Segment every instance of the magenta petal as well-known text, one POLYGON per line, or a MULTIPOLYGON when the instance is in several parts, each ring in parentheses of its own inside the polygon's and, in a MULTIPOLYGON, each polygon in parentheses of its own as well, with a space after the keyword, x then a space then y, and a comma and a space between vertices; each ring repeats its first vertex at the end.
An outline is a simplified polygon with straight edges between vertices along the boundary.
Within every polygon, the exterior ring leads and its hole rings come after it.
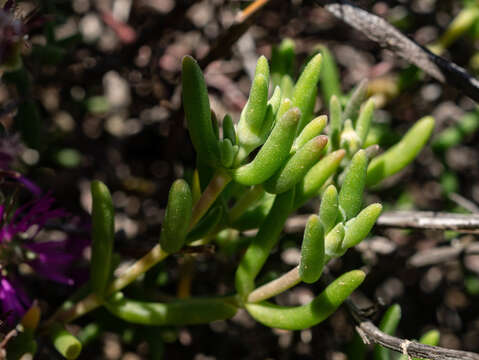
POLYGON ((8 225, 1 229, 4 234, 0 233, 1 237, 8 240, 15 235, 22 232, 25 232, 32 226, 37 224, 39 232, 48 220, 69 215, 64 209, 50 209, 55 201, 53 197, 49 193, 44 196, 36 199, 22 206, 15 211, 8 225))
POLYGON ((29 263, 31 267, 35 270, 36 274, 53 281, 69 285, 73 285, 74 281, 72 278, 67 276, 63 273, 66 269, 62 266, 58 267, 47 262, 37 258, 29 263))
POLYGON ((27 297, 23 290, 19 285, 14 282, 10 281, 4 277, 0 277, 0 302, 2 313, 6 318, 9 325, 14 325, 17 320, 24 314, 26 310, 30 305, 30 301, 27 297))
POLYGON ((37 197, 40 197, 42 194, 42 190, 35 184, 24 176, 22 176, 17 180, 21 183, 33 194, 37 197))
POLYGON ((35 253, 36 258, 28 263, 35 270, 37 274, 56 282, 72 285, 75 283, 71 276, 71 272, 74 261, 81 257, 83 250, 89 242, 79 238, 74 240, 70 239, 62 241, 56 241, 37 243, 31 243, 25 244, 25 247, 35 253))

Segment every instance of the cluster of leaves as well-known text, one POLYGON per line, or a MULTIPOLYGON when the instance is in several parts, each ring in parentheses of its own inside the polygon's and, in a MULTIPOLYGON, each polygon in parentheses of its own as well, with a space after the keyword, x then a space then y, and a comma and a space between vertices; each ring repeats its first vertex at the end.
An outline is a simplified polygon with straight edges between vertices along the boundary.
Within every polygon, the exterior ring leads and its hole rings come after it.
MULTIPOLYGON (((434 125, 432 117, 426 117, 417 122, 396 145, 377 157, 378 147, 369 137, 374 115, 374 101, 367 98, 367 83, 361 83, 348 95, 342 95, 335 62, 325 47, 308 61, 297 81, 293 81, 294 44, 287 39, 274 52, 271 69, 266 58, 261 57, 258 61, 248 101, 237 124, 226 114, 220 126, 210 107, 207 89, 201 70, 195 60, 188 56, 183 59, 182 83, 184 108, 190 137, 197 153, 197 168, 189 181, 177 179, 171 187, 159 244, 113 281, 114 212, 111 196, 107 187, 101 182, 92 182, 92 251, 90 280, 79 298, 61 308, 42 328, 49 332, 58 351, 68 359, 75 359, 81 351, 80 343, 63 325, 102 305, 115 316, 127 322, 152 326, 200 324, 233 317, 239 308, 245 308, 252 317, 269 327, 295 330, 312 327, 330 316, 364 279, 365 274, 358 269, 345 273, 330 284, 307 305, 283 307, 266 301, 301 282, 313 283, 319 280, 326 264, 363 240, 371 230, 382 209, 380 203, 363 207, 363 194, 366 187, 375 185, 402 169, 415 158, 427 141, 434 125), (228 236, 227 245, 241 252, 241 230, 257 229, 256 235, 245 242, 247 247, 234 275, 236 295, 181 299, 165 303, 151 302, 126 297, 121 290, 170 254, 181 252, 185 246, 194 247, 213 242, 225 246, 225 234, 233 229, 235 236, 228 236), (257 286, 257 278, 277 243, 287 218, 298 208, 317 196, 321 196, 321 205, 317 214, 310 215, 304 232, 299 265, 286 274, 262 286, 257 286), (329 107, 329 121, 327 115, 315 116, 319 80, 324 101, 329 107), (270 82, 276 87, 271 92, 270 82)), ((36 324, 23 326, 31 332, 36 329, 36 324)))

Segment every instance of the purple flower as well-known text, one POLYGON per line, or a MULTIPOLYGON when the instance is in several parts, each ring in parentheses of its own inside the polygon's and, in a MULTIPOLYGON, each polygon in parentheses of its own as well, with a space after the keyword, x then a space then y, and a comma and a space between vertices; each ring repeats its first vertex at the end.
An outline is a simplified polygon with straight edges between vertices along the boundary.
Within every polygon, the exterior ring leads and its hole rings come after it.
POLYGON ((0 314, 2 318, 7 318, 9 326, 21 317, 30 303, 28 298, 20 285, 11 279, 15 272, 15 266, 22 262, 28 263, 37 275, 56 282, 72 286, 82 279, 82 274, 75 269, 76 262, 82 257, 83 251, 89 244, 90 240, 86 237, 74 236, 68 236, 63 240, 38 242, 36 238, 38 234, 48 222, 66 217, 68 213, 63 209, 54 207, 54 198, 48 193, 42 197, 33 200, 17 209, 9 217, 6 205, 0 205, 0 254, 24 254, 16 258, 9 255, 1 256, 0 270, 4 269, 8 271, 8 278, 0 272, 0 314))
POLYGON ((2 313, 5 317, 8 325, 13 326, 18 318, 20 318, 24 314, 31 304, 31 302, 26 295, 24 291, 19 284, 15 281, 4 276, 0 275, 0 305, 2 313))
POLYGON ((38 243, 26 243, 24 246, 35 254, 35 258, 27 263, 35 270, 36 274, 56 282, 72 285, 76 283, 74 278, 79 276, 73 272, 72 264, 81 257, 84 249, 89 245, 89 241, 82 238, 71 237, 61 241, 50 241, 38 243))
MULTIPOLYGON (((70 285, 75 283, 72 272, 72 266, 75 261, 82 257, 83 251, 89 244, 89 239, 77 237, 69 237, 64 240, 58 241, 54 241, 34 242, 35 238, 48 221, 64 217, 69 214, 63 209, 52 208, 55 199, 49 194, 26 204, 15 211, 9 222, 0 229, 0 243, 9 242, 17 235, 31 231, 30 237, 22 242, 21 246, 33 253, 34 257, 28 263, 35 270, 37 274, 53 281, 70 285)), ((3 216, 4 210, 4 206, 0 204, 0 216, 3 216)))
MULTIPOLYGON (((51 209, 55 199, 49 193, 38 199, 36 199, 22 206, 15 211, 9 222, 0 229, 0 243, 11 240, 16 235, 20 233, 24 233, 31 228, 35 226, 36 228, 34 233, 30 239, 34 239, 37 234, 45 225, 48 220, 67 216, 68 214, 64 209, 51 209)), ((2 208, 1 212, 4 213, 4 206, 0 205, 2 208)))

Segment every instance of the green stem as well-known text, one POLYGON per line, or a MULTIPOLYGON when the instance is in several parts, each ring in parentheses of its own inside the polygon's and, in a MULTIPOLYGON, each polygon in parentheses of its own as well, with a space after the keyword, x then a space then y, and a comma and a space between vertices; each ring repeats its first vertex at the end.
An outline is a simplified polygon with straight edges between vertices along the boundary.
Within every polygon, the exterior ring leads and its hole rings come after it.
POLYGON ((232 179, 230 175, 222 169, 218 169, 193 209, 192 217, 190 223, 189 230, 191 230, 198 222, 208 210, 226 186, 232 179))
MULTIPOLYGON (((137 261, 111 283, 107 290, 106 295, 109 296, 127 286, 152 267, 166 258, 169 254, 163 250, 159 244, 150 250, 147 254, 137 261)), ((201 218, 207 211, 231 179, 229 175, 222 170, 218 170, 212 179, 194 208, 189 228, 191 229, 201 218)), ((44 328, 48 329, 55 321, 60 321, 67 323, 72 321, 101 306, 103 302, 93 294, 90 294, 84 298, 72 307, 67 309, 61 309, 45 322, 44 328)))
MULTIPOLYGON (((257 288, 251 292, 248 296, 246 300, 247 303, 257 303, 275 296, 297 285, 302 281, 299 274, 299 265, 289 271, 278 278, 267 283, 257 288)), ((326 264, 331 260, 331 256, 325 255, 324 263, 326 264)))
POLYGON ((250 188, 235 204, 231 209, 229 213, 229 219, 230 223, 231 223, 238 219, 244 212, 247 209, 264 194, 263 186, 259 185, 255 185, 250 188))
POLYGON ((256 303, 268 299, 281 293, 295 286, 301 282, 301 279, 299 275, 299 266, 297 266, 292 269, 278 278, 263 285, 257 288, 248 295, 246 302, 251 303, 256 303))
MULTIPOLYGON (((159 244, 150 250, 147 254, 132 265, 121 275, 112 282, 108 288, 107 292, 107 296, 112 294, 126 287, 142 274, 158 263, 166 258, 169 254, 164 251, 159 244)), ((70 322, 80 317, 102 305, 102 301, 93 294, 91 294, 77 303, 74 307, 66 311, 63 311, 54 315, 54 318, 48 320, 46 326, 50 323, 56 320, 59 320, 66 323, 70 322)))

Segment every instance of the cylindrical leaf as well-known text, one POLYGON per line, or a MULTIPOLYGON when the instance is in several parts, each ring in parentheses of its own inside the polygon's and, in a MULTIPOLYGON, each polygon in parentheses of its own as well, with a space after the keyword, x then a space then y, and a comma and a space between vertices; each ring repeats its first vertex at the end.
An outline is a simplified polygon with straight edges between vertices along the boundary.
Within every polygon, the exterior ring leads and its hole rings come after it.
POLYGON ((182 70, 183 105, 188 126, 190 137, 195 148, 200 157, 211 166, 216 167, 219 162, 219 155, 218 140, 214 131, 211 117, 211 113, 206 84, 200 68, 196 61, 190 56, 183 57, 182 70))
POLYGON ((90 278, 91 289, 98 297, 103 298, 111 273, 111 262, 114 239, 114 209, 112 199, 109 191, 106 185, 99 181, 93 181, 91 185, 92 203, 92 246, 91 255, 90 278))
POLYGON ((364 209, 355 217, 351 219, 346 223, 345 228, 345 234, 342 246, 345 250, 356 245, 364 239, 369 233, 374 225, 382 210, 381 204, 376 203, 371 205, 370 205, 364 209))
POLYGON ((292 102, 289 98, 284 98, 284 96, 281 100, 279 108, 276 115, 276 122, 277 122, 293 107, 293 103, 292 102))
POLYGON ((257 146, 258 138, 264 122, 267 107, 268 95, 269 73, 269 67, 266 58, 263 56, 258 59, 255 74, 249 96, 248 101, 241 114, 237 130, 240 145, 249 148, 253 148, 257 146))
POLYGON ((230 140, 231 139, 225 139, 221 141, 220 142, 220 154, 221 164, 226 168, 230 168, 233 164, 234 157, 235 157, 238 150, 238 146, 233 146, 230 140))
POLYGON ((341 90, 341 86, 339 78, 339 72, 336 64, 334 60, 333 56, 327 47, 321 45, 322 63, 322 67, 320 77, 320 85, 324 103, 328 104, 332 96, 342 96, 341 90))
POLYGON ((338 223, 332 230, 328 232, 325 238, 325 247, 326 263, 330 259, 335 257, 339 257, 343 255, 345 251, 342 246, 342 244, 345 234, 345 229, 343 223, 338 223))
POLYGON ((82 346, 79 340, 64 328, 64 326, 58 323, 53 325, 52 330, 50 334, 54 346, 59 353, 68 360, 72 359, 76 359, 80 354, 82 346))
POLYGON ((360 112, 358 119, 356 123, 355 130, 359 137, 362 145, 366 140, 369 130, 373 118, 374 108, 375 104, 373 99, 369 99, 363 106, 360 112))
POLYGON ((351 95, 347 103, 341 118, 344 120, 350 119, 355 123, 361 105, 365 99, 367 94, 368 84, 367 79, 364 79, 356 86, 351 95))
POLYGON ((342 130, 343 123, 342 118, 342 111, 340 102, 337 97, 333 95, 331 98, 329 103, 330 115, 329 131, 330 145, 332 150, 336 150, 339 148, 340 138, 340 134, 342 130))
POLYGON ((294 139, 296 126, 300 116, 300 112, 297 107, 286 112, 276 125, 268 139, 262 147, 252 162, 241 167, 233 171, 233 179, 239 183, 245 185, 253 185, 262 183, 274 174, 284 163, 288 156, 294 139))
POLYGON ((353 157, 346 171, 345 177, 339 193, 339 207, 343 217, 343 221, 348 220, 357 215, 362 205, 363 195, 366 179, 366 172, 368 161, 365 150, 359 150, 353 157))
POLYGON ((261 131, 261 140, 262 138, 261 144, 265 142, 271 131, 274 125, 275 120, 281 103, 281 89, 278 87, 276 87, 270 99, 268 100, 266 113, 265 118, 261 131))
POLYGON ((334 185, 330 185, 325 190, 322 195, 320 206, 319 215, 325 233, 327 234, 336 224, 340 220, 340 216, 338 204, 338 193, 336 188, 334 185))
POLYGON ((299 182, 314 164, 318 161, 327 142, 327 136, 317 136, 311 140, 295 153, 290 158, 273 176, 264 183, 265 190, 271 193, 281 193, 290 189, 299 182))
POLYGON ((174 253, 180 250, 183 246, 187 234, 192 212, 192 196, 191 191, 187 182, 181 179, 174 182, 170 189, 169 196, 161 231, 160 244, 164 251, 168 253, 174 253))
POLYGON ((317 94, 317 85, 320 77, 321 61, 321 54, 317 54, 311 59, 305 67, 296 84, 294 89, 292 98, 293 106, 298 107, 302 114, 301 119, 298 125, 298 133, 302 130, 307 123, 306 121, 311 111, 308 111, 311 107, 312 98, 317 94))
POLYGON ((236 132, 232 118, 229 114, 226 114, 223 119, 222 123, 223 135, 223 139, 228 139, 231 141, 232 145, 236 145, 237 141, 237 137, 236 132))
POLYGON ((294 82, 291 76, 289 75, 284 75, 281 79, 280 87, 281 89, 281 93, 282 99, 289 98, 293 97, 294 86, 294 82))
POLYGON ((305 145, 309 141, 315 137, 321 134, 327 123, 327 115, 322 115, 317 117, 307 124, 299 135, 296 139, 293 145, 291 152, 295 152, 305 145))
POLYGON ((419 342, 423 344, 434 346, 437 346, 439 342, 440 337, 440 333, 437 329, 432 329, 427 332, 420 337, 419 342))
POLYGON ((276 305, 266 301, 258 303, 253 303, 245 305, 247 311, 254 319, 269 327, 290 330, 297 330, 306 329, 316 325, 328 318, 364 280, 365 274, 359 270, 355 270, 344 274, 333 282, 318 296, 310 303, 302 306, 290 307, 276 305))
POLYGON ((294 62, 295 52, 295 45, 293 40, 287 38, 283 40, 279 46, 273 47, 272 55, 271 60, 271 71, 273 83, 275 86, 280 84, 281 79, 284 74, 292 75, 294 62))
POLYGON ((202 298, 179 300, 173 302, 167 303, 146 302, 133 300, 122 297, 110 299, 105 305, 106 307, 113 315, 131 323, 153 326, 174 325, 190 325, 207 323, 218 320, 224 320, 233 317, 237 311, 237 307, 233 305, 225 299, 217 298, 202 298))
POLYGON ((430 136, 434 127, 434 118, 429 116, 421 119, 410 129, 398 143, 379 156, 372 160, 367 170, 367 185, 370 186, 374 185, 386 178, 398 172, 414 160, 426 143, 430 136))
POLYGON ((325 258, 324 245, 324 234, 322 225, 317 215, 311 215, 309 218, 304 231, 299 268, 299 273, 301 280, 307 283, 315 283, 320 277, 324 267, 325 258))
POLYGON ((296 191, 295 208, 297 208, 309 199, 317 195, 322 185, 326 182, 329 177, 335 173, 341 162, 345 154, 345 150, 341 149, 326 156, 310 169, 304 177, 302 181, 300 181, 296 187, 296 191))

